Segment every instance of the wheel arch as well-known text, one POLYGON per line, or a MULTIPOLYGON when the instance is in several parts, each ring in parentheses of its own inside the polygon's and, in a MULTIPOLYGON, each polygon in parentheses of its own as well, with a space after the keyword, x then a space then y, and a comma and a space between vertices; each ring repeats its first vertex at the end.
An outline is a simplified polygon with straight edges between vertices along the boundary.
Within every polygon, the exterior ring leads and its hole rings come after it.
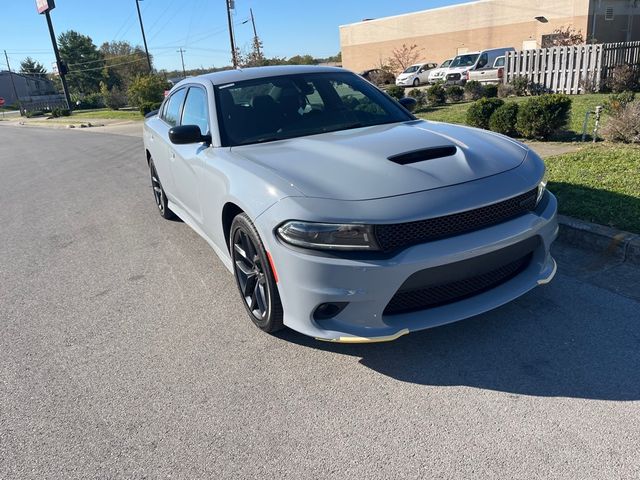
POLYGON ((246 212, 240 206, 232 201, 227 201, 223 207, 222 212, 221 218, 222 224, 222 228, 225 240, 227 251, 229 251, 230 247, 230 232, 232 223, 234 218, 238 215, 246 212))

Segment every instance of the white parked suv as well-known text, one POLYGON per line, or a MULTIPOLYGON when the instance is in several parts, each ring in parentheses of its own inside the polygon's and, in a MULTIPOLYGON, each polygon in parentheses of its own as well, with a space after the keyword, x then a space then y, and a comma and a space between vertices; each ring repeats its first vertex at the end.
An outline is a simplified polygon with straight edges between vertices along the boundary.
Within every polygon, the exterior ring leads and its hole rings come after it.
POLYGON ((444 77, 450 65, 453 60, 453 58, 445 60, 438 68, 433 69, 429 71, 428 82, 426 83, 432 84, 436 83, 440 81, 444 81, 444 77))
POLYGON ((512 47, 503 47, 501 48, 490 49, 482 51, 465 53, 457 56, 450 65, 445 75, 445 82, 448 84, 465 85, 468 77, 468 72, 483 69, 493 65, 498 57, 505 56, 507 52, 516 50, 512 47))
POLYGON ((410 66, 396 78, 396 86, 412 86, 416 87, 427 82, 430 71, 437 67, 437 63, 421 63, 410 66))

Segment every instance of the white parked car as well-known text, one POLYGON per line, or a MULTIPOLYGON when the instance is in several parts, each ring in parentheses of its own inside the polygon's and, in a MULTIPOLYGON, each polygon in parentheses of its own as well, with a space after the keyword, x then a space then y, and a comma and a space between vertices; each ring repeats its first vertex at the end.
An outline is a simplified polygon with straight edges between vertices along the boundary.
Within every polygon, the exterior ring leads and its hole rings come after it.
POLYGON ((396 78, 396 85, 401 86, 411 86, 415 87, 427 83, 429 74, 429 72, 437 67, 437 63, 419 63, 409 67, 396 78))
POLYGON ((483 69, 494 64, 497 58, 506 55, 506 52, 516 50, 512 47, 503 47, 462 54, 455 57, 449 67, 445 77, 445 82, 448 84, 465 85, 468 76, 466 72, 483 69))
POLYGON ((426 83, 433 84, 444 80, 445 75, 448 70, 448 68, 453 60, 453 58, 445 60, 438 68, 433 69, 429 71, 428 82, 426 83))

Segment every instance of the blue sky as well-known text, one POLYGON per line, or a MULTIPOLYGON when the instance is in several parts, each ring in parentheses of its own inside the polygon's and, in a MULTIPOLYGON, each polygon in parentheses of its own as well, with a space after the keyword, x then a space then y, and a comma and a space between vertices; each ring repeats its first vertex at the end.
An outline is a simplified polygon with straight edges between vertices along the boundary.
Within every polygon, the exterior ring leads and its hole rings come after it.
MULTIPOLYGON (((251 24, 238 24, 249 18, 249 8, 253 8, 258 30, 268 56, 291 56, 297 54, 310 54, 317 57, 331 56, 340 51, 338 25, 355 22, 365 18, 375 18, 459 3, 466 0, 237 0, 234 17, 236 36, 240 47, 249 47, 252 35, 251 24)), ((185 63, 188 68, 228 65, 229 61, 228 37, 226 27, 225 0, 142 0, 141 5, 150 51, 154 55, 156 68, 174 69, 180 67, 180 55, 175 51, 181 47, 186 48, 185 63)), ((57 8, 51 12, 56 34, 73 29, 90 36, 96 45, 112 40, 127 40, 135 44, 142 44, 134 0, 56 0, 57 8)), ((38 59, 49 71, 54 60, 45 19, 36 13, 35 0, 4 0, 2 7, 3 22, 0 31, 0 50, 6 49, 14 69, 26 55, 38 59)), ((0 60, 0 68, 5 68, 3 56, 0 60)))

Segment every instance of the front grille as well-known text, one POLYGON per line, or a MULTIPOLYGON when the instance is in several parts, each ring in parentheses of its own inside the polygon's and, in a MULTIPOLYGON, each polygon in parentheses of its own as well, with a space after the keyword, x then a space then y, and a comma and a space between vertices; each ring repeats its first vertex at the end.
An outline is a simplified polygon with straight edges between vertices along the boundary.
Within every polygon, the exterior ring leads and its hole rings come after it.
POLYGON ((422 310, 458 301, 487 291, 513 278, 525 269, 531 261, 533 254, 529 253, 523 257, 493 270, 471 277, 462 279, 447 283, 435 285, 419 289, 397 292, 385 308, 383 315, 391 315, 422 310))
POLYGON ((397 224, 381 224, 375 226, 375 233, 378 243, 383 250, 387 251, 392 250, 460 234, 494 225, 536 209, 537 188, 530 191, 510 199, 483 207, 450 215, 412 222, 397 224))
POLYGON ((447 76, 447 80, 452 81, 457 81, 461 79, 461 74, 457 73, 453 74, 448 74, 447 76))

